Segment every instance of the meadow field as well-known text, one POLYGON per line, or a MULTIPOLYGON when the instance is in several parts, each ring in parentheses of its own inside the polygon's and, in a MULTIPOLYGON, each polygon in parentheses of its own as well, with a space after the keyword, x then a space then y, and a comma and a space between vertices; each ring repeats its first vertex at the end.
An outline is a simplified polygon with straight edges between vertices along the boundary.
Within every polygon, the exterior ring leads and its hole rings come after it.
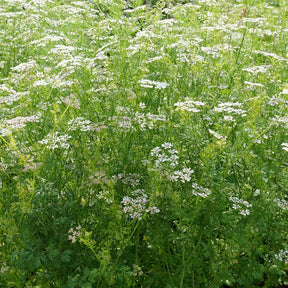
POLYGON ((191 1, 93 0, 0 0, 0 288, 137 288, 223 288, 288 287, 288 3, 284 0, 197 0, 191 1))

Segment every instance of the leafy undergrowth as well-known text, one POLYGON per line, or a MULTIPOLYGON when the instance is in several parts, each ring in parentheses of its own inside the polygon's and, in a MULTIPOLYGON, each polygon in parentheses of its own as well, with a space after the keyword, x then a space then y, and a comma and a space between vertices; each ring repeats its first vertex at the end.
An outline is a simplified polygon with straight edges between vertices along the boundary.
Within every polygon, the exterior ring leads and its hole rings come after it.
POLYGON ((288 198, 288 110, 288 49, 288 10, 285 1, 241 0, 150 1, 146 4, 139 0, 93 0, 89 1, 53 0, 0 0, 0 270, 0 287, 49 287, 54 288, 93 287, 244 287, 286 287, 288 263, 287 222, 288 198))

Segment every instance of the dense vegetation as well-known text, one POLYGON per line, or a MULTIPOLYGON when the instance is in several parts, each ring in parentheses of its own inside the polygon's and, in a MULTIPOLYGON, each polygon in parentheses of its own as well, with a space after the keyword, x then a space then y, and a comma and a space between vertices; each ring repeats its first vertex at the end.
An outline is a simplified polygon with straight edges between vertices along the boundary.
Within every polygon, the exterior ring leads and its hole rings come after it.
POLYGON ((212 287, 284 287, 287 281, 288 259, 288 129, 288 9, 285 1, 243 0, 147 1, 146 5, 140 0, 93 0, 89 1, 27 0, 0 0, 0 286, 17 288, 144 287, 212 287))

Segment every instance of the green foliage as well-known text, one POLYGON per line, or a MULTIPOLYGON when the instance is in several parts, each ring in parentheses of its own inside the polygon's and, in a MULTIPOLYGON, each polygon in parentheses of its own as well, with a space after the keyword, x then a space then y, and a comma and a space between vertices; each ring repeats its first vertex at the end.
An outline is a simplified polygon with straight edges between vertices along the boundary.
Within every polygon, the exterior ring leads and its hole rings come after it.
POLYGON ((285 287, 287 283, 288 248, 287 243, 288 180, 287 101, 287 10, 284 1, 137 1, 96 0, 90 1, 0 1, 0 245, 0 287, 86 288, 103 287, 220 287, 285 287))

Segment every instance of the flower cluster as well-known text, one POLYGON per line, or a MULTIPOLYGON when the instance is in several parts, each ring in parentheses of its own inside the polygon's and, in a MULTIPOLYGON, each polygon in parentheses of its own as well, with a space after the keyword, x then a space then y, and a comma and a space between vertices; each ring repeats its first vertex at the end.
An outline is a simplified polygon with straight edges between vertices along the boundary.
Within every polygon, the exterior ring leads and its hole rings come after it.
POLYGON ((68 131, 74 131, 78 129, 82 131, 87 131, 91 130, 91 122, 90 120, 86 120, 82 117, 78 117, 74 119, 73 119, 68 122, 68 131))
POLYGON ((109 180, 104 171, 98 171, 96 172, 92 175, 89 176, 89 183, 86 185, 91 186, 93 184, 99 184, 103 183, 108 184, 109 182, 109 180))
POLYGON ((33 162, 34 158, 35 157, 32 157, 26 161, 29 163, 26 163, 24 167, 23 172, 25 172, 29 170, 36 170, 37 168, 38 167, 44 164, 42 162, 36 163, 33 162))
POLYGON ((177 107, 176 110, 184 110, 190 112, 200 112, 200 110, 198 108, 205 105, 206 104, 200 101, 194 101, 186 97, 184 102, 178 102, 173 105, 177 107))
POLYGON ((166 142, 162 144, 161 147, 156 147, 150 151, 151 156, 155 158, 155 163, 156 167, 158 167, 162 165, 162 163, 167 163, 172 167, 176 166, 178 164, 178 160, 179 156, 177 155, 178 153, 178 151, 174 149, 172 144, 170 142, 166 142))
POLYGON ((64 100, 65 104, 66 104, 79 110, 80 108, 80 101, 76 98, 74 94, 69 95, 71 96, 67 96, 64 100))
POLYGON ((90 129, 99 133, 100 132, 103 130, 107 129, 109 127, 105 125, 104 122, 100 122, 98 123, 94 123, 90 125, 90 129))
POLYGON ((10 96, 2 97, 0 99, 0 104, 4 104, 3 103, 10 106, 15 102, 19 100, 22 96, 28 96, 30 92, 29 91, 23 92, 15 92, 14 90, 14 92, 9 95, 10 96))
POLYGON ((32 116, 21 117, 17 117, 12 119, 6 120, 3 122, 11 129, 19 129, 25 127, 27 122, 31 122, 30 123, 34 122, 38 122, 39 118, 40 117, 36 115, 32 115, 32 116))
MULTIPOLYGON (((286 116, 282 116, 284 117, 275 117, 274 116, 273 121, 276 121, 276 126, 279 126, 280 125, 285 128, 288 128, 288 117, 286 116)), ((288 145, 288 143, 282 143, 284 144, 281 145, 286 146, 286 144, 288 145)), ((277 100, 279 99, 275 100, 278 102, 277 100)), ((276 104, 278 104, 277 102, 276 104)))
POLYGON ((2 262, 2 267, 1 265, 0 273, 2 274, 8 271, 9 271, 10 267, 6 265, 8 264, 6 262, 2 262))
POLYGON ((70 146, 70 144, 66 142, 72 137, 67 134, 63 135, 59 135, 59 132, 57 131, 53 134, 49 133, 43 140, 39 141, 37 141, 41 144, 45 144, 47 145, 46 148, 51 149, 53 150, 57 148, 61 148, 68 149, 70 146))
POLYGON ((11 69, 13 72, 20 73, 24 73, 29 71, 33 69, 37 66, 37 62, 35 60, 31 60, 25 63, 21 63, 18 65, 14 67, 11 67, 11 69))
POLYGON ((242 70, 250 73, 254 75, 260 73, 266 73, 268 69, 268 68, 272 67, 267 65, 263 65, 261 66, 254 66, 247 68, 243 68, 242 70))
MULTIPOLYGON (((260 54, 266 56, 271 57, 279 61, 284 61, 286 64, 288 61, 288 59, 280 56, 274 53, 263 51, 254 50, 253 53, 258 54, 260 54)), ((267 35, 272 31, 267 30, 265 31, 267 31, 266 33, 267 35)))
POLYGON ((288 264, 288 250, 280 250, 279 253, 274 255, 275 259, 285 263, 286 264, 288 264))
POLYGON ((215 47, 216 46, 212 47, 203 47, 199 48, 202 49, 200 50, 209 55, 212 55, 214 57, 219 57, 220 55, 218 48, 219 47, 215 47))
POLYGON ((284 199, 280 199, 276 198, 275 200, 274 198, 274 203, 275 203, 283 210, 288 210, 288 201, 284 199))
MULTIPOLYGON (((163 122, 166 120, 166 116, 162 114, 157 114, 159 115, 149 113, 145 114, 143 113, 139 113, 138 110, 135 114, 135 121, 140 125, 140 129, 145 132, 146 128, 151 129, 153 129, 155 125, 154 125, 156 121, 160 121, 163 122)), ((143 108, 143 104, 146 105, 143 102, 142 106, 143 108)))
POLYGON ((252 87, 265 87, 263 84, 259 83, 255 83, 247 81, 244 81, 244 84, 248 85, 252 87))
POLYGON ((281 145, 283 150, 287 151, 288 153, 288 143, 282 143, 281 145))
POLYGON ((48 35, 39 40, 35 40, 30 42, 31 45, 38 47, 45 47, 49 42, 53 42, 64 41, 64 38, 56 35, 48 35))
POLYGON ((239 214, 245 216, 249 215, 250 213, 249 209, 247 209, 252 207, 252 204, 248 203, 248 202, 243 200, 236 197, 230 197, 229 200, 233 203, 232 205, 232 209, 241 211, 239 213, 239 214))
POLYGON ((75 47, 64 45, 57 45, 49 51, 51 52, 49 53, 57 55, 60 56, 58 55, 62 55, 64 56, 68 54, 69 55, 76 49, 75 47))
POLYGON ((204 198, 208 197, 211 193, 211 191, 207 188, 201 186, 196 183, 193 183, 192 186, 192 194, 195 196, 199 196, 203 198, 204 198))
POLYGON ((32 123, 33 122, 38 122, 39 120, 39 116, 35 115, 31 115, 33 116, 19 117, 18 117, 11 119, 5 119, 3 122, 4 126, 0 124, 0 135, 3 136, 3 137, 11 134, 13 130, 15 130, 20 129, 25 127, 27 123, 28 122, 32 123))
POLYGON ((164 82, 152 81, 148 79, 143 79, 139 81, 141 87, 148 88, 154 88, 159 90, 167 88, 169 85, 168 83, 164 82))
POLYGON ((208 129, 209 133, 215 137, 216 139, 220 140, 224 140, 228 137, 224 136, 223 136, 214 131, 215 130, 208 129))
MULTIPOLYGON (((43 86, 47 86, 51 85, 54 88, 60 88, 64 89, 73 85, 74 82, 69 80, 65 79, 66 75, 58 74, 54 74, 50 77, 51 76, 47 76, 43 79, 37 80, 33 82, 33 87, 35 88, 43 86)), ((45 75, 41 76, 44 77, 44 76, 45 75)), ((77 108, 76 106, 75 108, 77 108)))
POLYGON ((133 272, 132 272, 135 277, 140 276, 144 275, 143 274, 143 272, 141 268, 141 267, 136 264, 133 264, 133 272))
POLYGON ((75 230, 72 228, 69 229, 68 234, 69 234, 68 236, 68 240, 69 240, 73 243, 75 243, 77 238, 78 237, 82 235, 82 231, 81 230, 82 228, 80 224, 79 226, 77 226, 75 230))
POLYGON ((108 204, 112 204, 113 202, 113 198, 110 192, 111 191, 100 191, 99 193, 95 195, 96 198, 100 200, 102 199, 103 200, 108 204))
POLYGON ((138 186, 140 182, 139 177, 140 179, 140 175, 135 173, 132 173, 128 174, 121 174, 115 175, 111 178, 116 181, 120 181, 124 184, 127 184, 132 186, 133 187, 138 186))
POLYGON ((108 120, 112 122, 115 122, 117 126, 125 131, 126 131, 133 127, 132 124, 133 119, 128 116, 112 116, 114 117, 109 117, 108 120))
POLYGON ((288 95, 288 89, 283 89, 281 93, 280 91, 280 94, 288 95))
POLYGON ((243 118, 247 114, 245 110, 239 108, 244 104, 237 102, 223 102, 225 103, 221 103, 216 107, 214 109, 215 112, 226 112, 228 113, 241 115, 243 118))
POLYGON ((182 183, 189 182, 191 179, 191 175, 195 172, 192 169, 188 168, 183 168, 182 171, 173 171, 172 173, 168 174, 167 178, 171 181, 174 182, 181 181, 182 183))
POLYGON ((144 192, 146 191, 143 189, 138 189, 130 193, 132 196, 124 196, 121 202, 122 203, 124 207, 123 208, 124 213, 128 215, 130 219, 138 219, 138 220, 142 219, 143 213, 148 213, 152 214, 159 213, 160 211, 157 207, 153 206, 149 206, 148 201, 148 197, 144 192))

